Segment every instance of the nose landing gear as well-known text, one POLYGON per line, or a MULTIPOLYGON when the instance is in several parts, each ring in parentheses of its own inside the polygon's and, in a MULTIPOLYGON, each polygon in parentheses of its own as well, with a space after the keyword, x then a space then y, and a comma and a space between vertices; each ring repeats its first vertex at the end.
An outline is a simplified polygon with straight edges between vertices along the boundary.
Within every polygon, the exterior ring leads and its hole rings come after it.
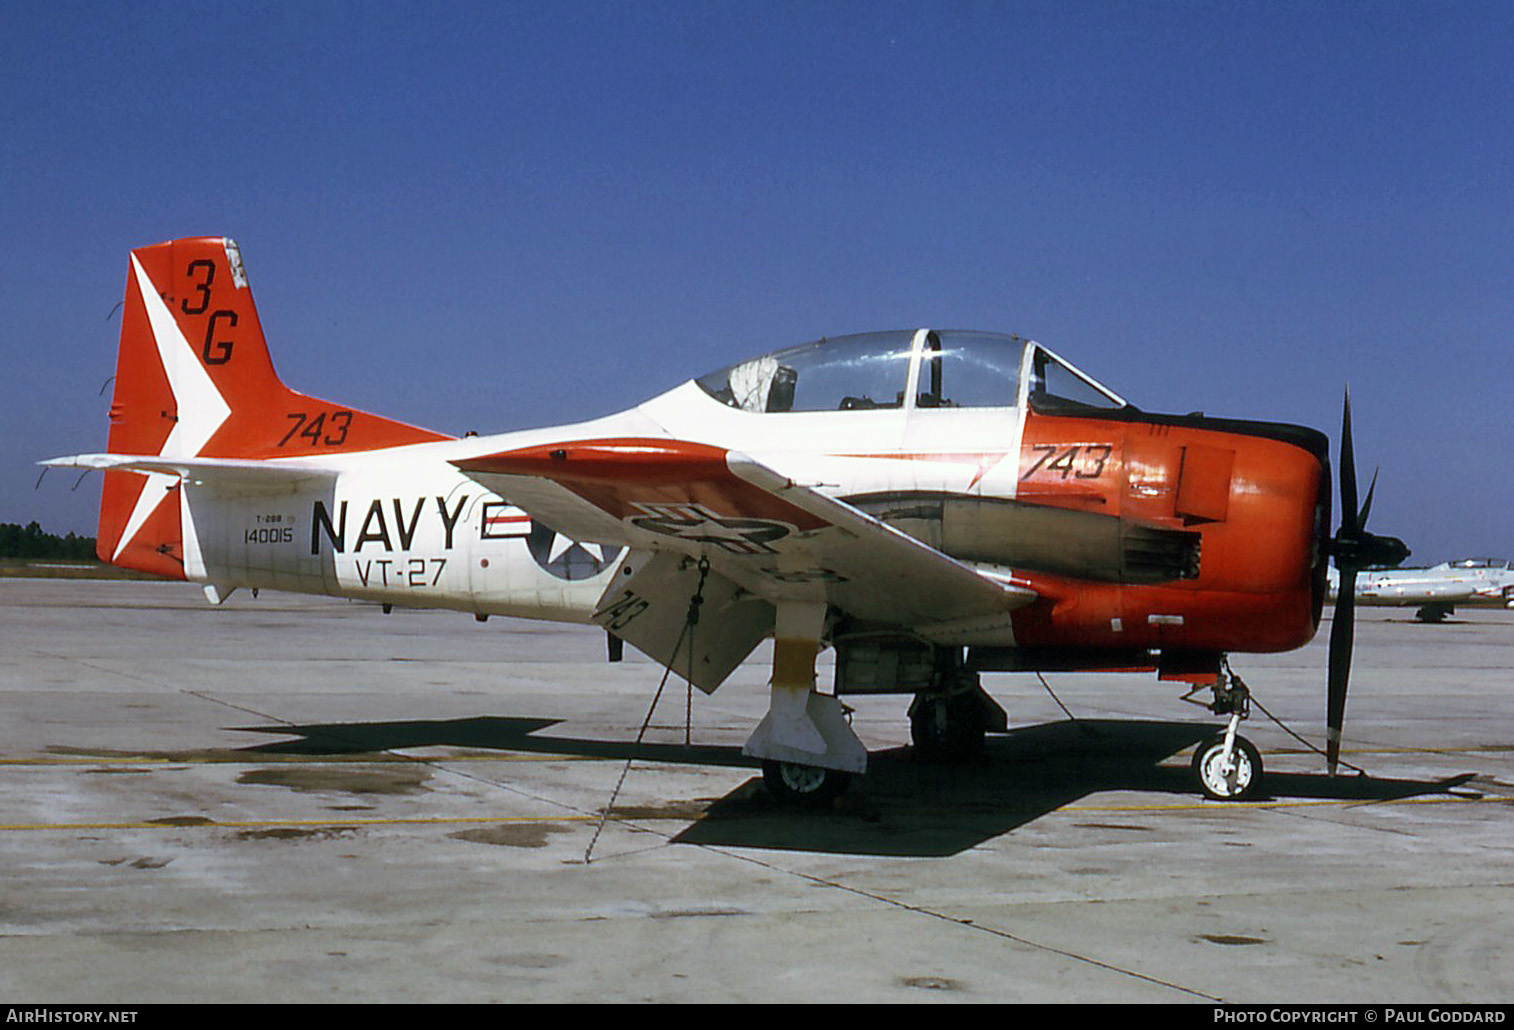
POLYGON ((1196 749, 1191 767, 1202 793, 1213 800, 1240 801, 1255 796, 1262 780, 1263 768, 1259 752, 1251 742, 1237 733, 1239 723, 1249 716, 1250 693, 1243 681, 1226 667, 1213 685, 1214 699, 1208 707, 1217 715, 1229 715, 1229 721, 1225 730, 1201 743, 1196 749))

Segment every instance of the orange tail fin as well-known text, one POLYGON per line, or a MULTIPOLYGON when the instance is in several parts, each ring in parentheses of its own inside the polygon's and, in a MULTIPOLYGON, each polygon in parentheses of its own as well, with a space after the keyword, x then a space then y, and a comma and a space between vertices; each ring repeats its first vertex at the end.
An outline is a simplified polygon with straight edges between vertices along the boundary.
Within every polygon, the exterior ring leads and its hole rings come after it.
MULTIPOLYGON (((361 451, 447 439, 451 437, 296 393, 283 385, 274 370, 235 241, 217 236, 170 241, 132 251, 109 433, 109 451, 114 454, 266 459, 361 451)), ((105 474, 97 548, 101 560, 174 578, 183 578, 182 519, 178 477, 115 471, 105 474)))

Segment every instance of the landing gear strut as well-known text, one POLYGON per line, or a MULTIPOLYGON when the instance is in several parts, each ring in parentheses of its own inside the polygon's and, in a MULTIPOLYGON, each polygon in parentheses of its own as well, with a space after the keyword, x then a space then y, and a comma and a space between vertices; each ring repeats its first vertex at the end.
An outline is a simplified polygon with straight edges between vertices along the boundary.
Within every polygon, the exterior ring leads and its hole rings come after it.
POLYGON ((1209 707, 1217 715, 1230 715, 1226 730, 1202 742, 1196 749, 1192 763, 1192 770, 1203 793, 1211 799, 1232 801, 1245 800, 1257 793, 1262 778, 1263 768, 1259 752, 1249 741, 1237 733, 1238 724, 1249 715, 1250 693, 1243 681, 1225 667, 1213 687, 1214 698, 1209 707))
POLYGON ((765 785, 780 802, 813 805, 825 804, 844 791, 852 775, 866 771, 867 751, 849 724, 847 709, 836 696, 819 693, 815 688, 815 659, 822 637, 827 609, 825 602, 780 602, 776 611, 773 673, 769 711, 743 747, 743 754, 761 760, 765 785))

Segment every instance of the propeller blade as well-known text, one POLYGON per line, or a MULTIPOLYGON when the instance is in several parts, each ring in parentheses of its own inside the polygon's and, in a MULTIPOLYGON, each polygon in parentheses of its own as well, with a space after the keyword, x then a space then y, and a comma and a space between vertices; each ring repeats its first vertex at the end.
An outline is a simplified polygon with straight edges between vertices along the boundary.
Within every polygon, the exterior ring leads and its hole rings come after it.
POLYGON ((1407 546, 1398 538, 1368 534, 1364 528, 1371 509, 1377 478, 1375 469, 1364 503, 1359 508, 1348 388, 1344 398, 1340 453, 1341 523, 1330 545, 1331 555, 1340 577, 1329 643, 1329 660, 1327 690, 1327 760, 1330 776, 1335 774, 1338 763, 1354 639, 1355 609, 1355 585, 1358 571, 1377 565, 1397 565, 1410 555, 1407 546))
POLYGON ((1357 487, 1348 389, 1345 394, 1340 449, 1341 454, 1340 485, 1342 504, 1340 535, 1355 535, 1360 529, 1358 518, 1357 487))
POLYGON ((1366 497, 1362 504, 1361 510, 1358 517, 1358 529, 1364 531, 1369 515, 1379 471, 1375 468, 1366 497))
POLYGON ((1354 644, 1354 597, 1356 574, 1355 569, 1342 569, 1329 642, 1327 693, 1327 764, 1329 776, 1335 775, 1338 764, 1352 653, 1354 644))
POLYGON ((1327 765, 1329 775, 1334 776, 1337 771, 1354 640, 1355 608, 1355 585, 1358 571, 1361 567, 1361 552, 1366 536, 1363 530, 1375 490, 1376 471, 1364 504, 1359 507, 1348 387, 1344 395, 1340 453, 1341 524, 1336 534, 1333 551, 1340 578, 1329 643, 1327 690, 1327 765))

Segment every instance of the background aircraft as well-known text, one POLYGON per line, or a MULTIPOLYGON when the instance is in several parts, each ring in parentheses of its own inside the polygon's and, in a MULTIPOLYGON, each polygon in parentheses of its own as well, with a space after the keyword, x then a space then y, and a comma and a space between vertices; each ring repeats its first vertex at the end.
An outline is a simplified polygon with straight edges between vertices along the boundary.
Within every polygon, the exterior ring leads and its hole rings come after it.
POLYGON ((778 796, 803 802, 829 799, 868 764, 842 699, 882 693, 912 693, 911 737, 925 757, 970 753, 1008 720, 979 682, 985 670, 1142 670, 1212 691, 1211 710, 1228 718, 1225 731, 1195 751, 1198 784, 1212 797, 1246 797, 1262 775, 1257 750, 1236 733, 1250 696, 1225 656, 1299 648, 1318 628, 1331 558, 1347 583, 1332 626, 1327 711, 1329 769, 1336 768, 1349 672, 1356 571, 1406 556, 1402 542, 1364 532, 1372 491, 1358 510, 1348 404, 1341 439, 1342 525, 1331 535, 1328 439, 1295 425, 1144 412, 1040 344, 1009 335, 927 328, 841 337, 787 348, 715 371, 622 413, 575 425, 458 439, 293 392, 275 375, 235 242, 209 236, 138 248, 131 258, 107 453, 58 458, 44 464, 105 470, 98 547, 104 561, 203 584, 212 602, 243 586, 335 594, 395 604, 595 623, 711 692, 767 637, 774 638, 770 709, 744 746, 778 796), (831 691, 818 689, 815 656, 825 646, 837 651, 831 691))
MULTIPOLYGON (((1458 607, 1491 607, 1514 608, 1514 570, 1506 559, 1470 558, 1439 563, 1434 566, 1363 571, 1357 577, 1354 600, 1357 605, 1417 607, 1416 617, 1423 622, 1440 622, 1458 607)), ((1331 598, 1338 597, 1338 578, 1332 569, 1330 584, 1331 598)))

